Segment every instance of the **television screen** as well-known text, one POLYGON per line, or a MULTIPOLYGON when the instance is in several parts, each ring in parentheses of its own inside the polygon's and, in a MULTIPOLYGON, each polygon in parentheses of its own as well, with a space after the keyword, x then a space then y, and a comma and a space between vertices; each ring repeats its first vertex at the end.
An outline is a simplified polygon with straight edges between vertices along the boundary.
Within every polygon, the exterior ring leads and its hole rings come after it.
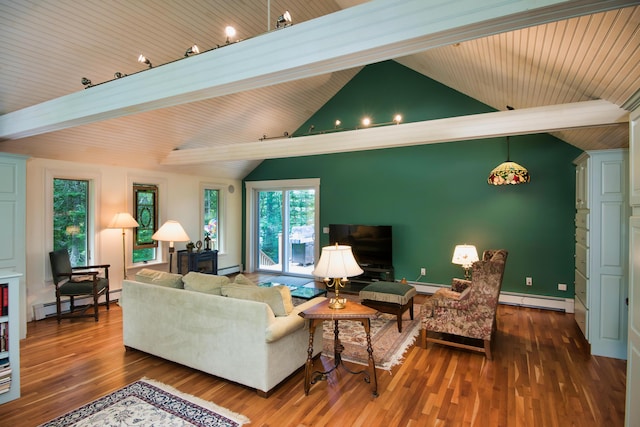
POLYGON ((339 224, 330 224, 329 229, 329 234, 330 244, 335 244, 348 245, 352 247, 352 251, 357 262, 364 267, 387 268, 393 266, 392 253, 392 226, 349 225, 339 224))

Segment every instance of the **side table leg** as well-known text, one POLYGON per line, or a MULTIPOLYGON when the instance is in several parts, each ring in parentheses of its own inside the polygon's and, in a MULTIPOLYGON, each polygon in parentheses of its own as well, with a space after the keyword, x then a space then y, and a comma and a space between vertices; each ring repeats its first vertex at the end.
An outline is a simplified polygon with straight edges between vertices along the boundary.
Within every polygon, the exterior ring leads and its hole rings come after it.
POLYGON ((336 367, 342 363, 341 354, 344 349, 340 341, 339 336, 339 321, 335 319, 334 332, 334 362, 336 367))
POLYGON ((363 324, 366 334, 367 343, 368 361, 369 368, 371 375, 372 393, 374 397, 378 397, 377 386, 377 379, 374 359, 373 354, 373 350, 370 333, 370 319, 366 318, 363 324))
POLYGON ((305 366, 305 381, 304 385, 305 395, 308 395, 309 393, 311 383, 311 379, 313 368, 313 344, 315 331, 317 324, 317 320, 310 320, 309 329, 309 338, 308 355, 307 360, 305 366))

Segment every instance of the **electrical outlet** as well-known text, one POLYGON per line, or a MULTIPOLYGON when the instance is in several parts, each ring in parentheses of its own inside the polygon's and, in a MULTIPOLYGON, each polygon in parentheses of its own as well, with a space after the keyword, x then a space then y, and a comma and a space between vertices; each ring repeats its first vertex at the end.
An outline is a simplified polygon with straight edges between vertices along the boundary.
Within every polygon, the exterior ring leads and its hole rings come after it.
POLYGON ((526 277, 526 285, 528 286, 532 286, 532 277, 526 277))
POLYGON ((426 267, 425 269, 424 267, 420 269, 420 273, 422 276, 426 275, 426 267))
POLYGON ((567 289, 567 284, 559 283, 558 286, 558 290, 562 291, 566 291, 567 289))

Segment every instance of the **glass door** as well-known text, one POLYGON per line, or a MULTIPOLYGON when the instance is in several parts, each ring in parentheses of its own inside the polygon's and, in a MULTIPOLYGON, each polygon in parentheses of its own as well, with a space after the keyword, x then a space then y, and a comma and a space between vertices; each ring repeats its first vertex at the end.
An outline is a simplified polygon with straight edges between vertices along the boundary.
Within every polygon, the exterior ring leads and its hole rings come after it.
POLYGON ((310 276, 313 270, 315 258, 316 220, 316 191, 313 187, 304 189, 266 189, 257 191, 256 215, 257 221, 257 253, 255 257, 257 270, 285 273, 289 274, 310 276))

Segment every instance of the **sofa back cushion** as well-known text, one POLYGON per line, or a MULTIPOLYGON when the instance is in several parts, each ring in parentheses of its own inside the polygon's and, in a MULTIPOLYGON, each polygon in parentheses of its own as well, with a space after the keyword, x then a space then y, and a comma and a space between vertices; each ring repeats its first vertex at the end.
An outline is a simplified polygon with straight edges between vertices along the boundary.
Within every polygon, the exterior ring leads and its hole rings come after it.
POLYGON ((144 268, 136 273, 136 281, 161 286, 181 289, 184 287, 181 275, 144 268))
POLYGON ((222 286, 230 283, 229 277, 207 274, 192 271, 183 276, 184 289, 187 290, 217 295, 222 295, 221 290, 222 286))
POLYGON ((257 286, 258 285, 242 274, 237 274, 234 279, 234 283, 241 285, 257 286))
POLYGON ((221 291, 222 295, 227 297, 262 302, 268 304, 276 316, 287 316, 293 309, 292 299, 289 288, 286 286, 262 287, 254 286, 249 286, 242 284, 231 283, 222 286, 221 291))

